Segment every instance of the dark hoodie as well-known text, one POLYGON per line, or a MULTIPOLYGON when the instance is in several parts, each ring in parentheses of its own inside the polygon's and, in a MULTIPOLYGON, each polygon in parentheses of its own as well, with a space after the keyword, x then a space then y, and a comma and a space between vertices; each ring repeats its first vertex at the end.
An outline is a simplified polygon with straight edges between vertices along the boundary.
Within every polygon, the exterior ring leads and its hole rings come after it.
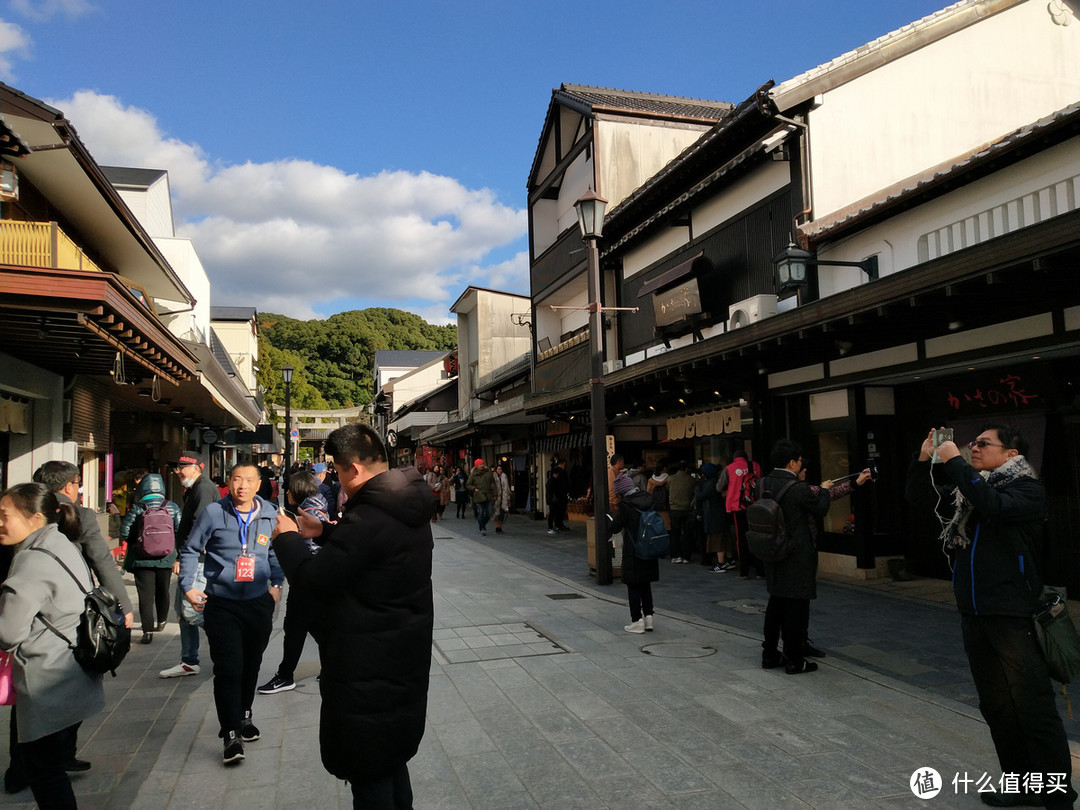
MULTIPOLYGON (((148 507, 159 506, 164 502, 165 507, 172 518, 174 530, 178 530, 182 514, 181 508, 165 498, 165 488, 161 474, 149 473, 142 478, 136 490, 136 502, 130 506, 120 524, 120 536, 122 541, 127 541, 136 523, 137 518, 145 512, 148 507)), ((161 559, 137 559, 131 554, 125 555, 124 570, 129 571, 138 568, 171 568, 177 556, 175 548, 173 552, 161 559)))
POLYGON ((335 525, 325 525, 321 551, 315 556, 297 533, 283 533, 272 544, 291 586, 309 594, 316 604, 312 632, 318 642, 321 662, 321 750, 324 767, 337 777, 359 783, 381 777, 390 769, 406 762, 417 752, 424 731, 433 624, 433 602, 431 576, 433 542, 430 526, 435 507, 428 484, 414 467, 384 471, 367 481, 346 503, 341 520, 335 525))

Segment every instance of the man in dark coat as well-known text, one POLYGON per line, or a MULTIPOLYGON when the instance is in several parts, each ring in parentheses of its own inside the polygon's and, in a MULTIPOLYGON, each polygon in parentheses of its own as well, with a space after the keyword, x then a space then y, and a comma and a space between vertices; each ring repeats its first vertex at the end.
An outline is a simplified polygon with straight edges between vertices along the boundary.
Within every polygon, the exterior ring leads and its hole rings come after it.
POLYGON ((979 707, 989 727, 1003 774, 1040 775, 1044 793, 979 794, 985 803, 997 806, 1024 805, 1071 808, 1077 795, 1071 784, 1071 766, 1069 746, 1041 649, 1036 641, 1032 619, 1043 584, 1035 555, 1042 542, 1048 510, 1045 489, 1027 460, 1027 442, 1017 428, 1000 424, 985 425, 971 445, 971 463, 966 462, 952 440, 935 448, 942 464, 932 465, 934 431, 929 432, 909 470, 906 490, 908 500, 930 510, 936 508, 943 525, 943 541, 954 568, 953 582, 965 649, 979 698, 979 707), (1053 778, 1063 790, 1046 791, 1053 778))
MULTIPOLYGON (((205 456, 192 451, 185 451, 179 454, 174 466, 174 471, 185 490, 179 527, 176 532, 176 549, 179 556, 173 566, 173 573, 179 577, 180 571, 179 555, 185 546, 196 520, 207 506, 222 499, 222 495, 207 473, 205 456)), ((175 609, 179 631, 181 651, 180 663, 159 672, 160 678, 171 678, 197 675, 200 671, 199 657, 200 635, 199 627, 184 620, 183 605, 185 598, 182 590, 178 587, 176 592, 175 609)))
POLYGON ((354 806, 376 809, 412 807, 412 793, 407 764, 418 749, 424 731, 434 615, 431 576, 433 544, 430 525, 435 506, 430 489, 416 468, 388 469, 383 442, 371 428, 353 422, 332 432, 326 442, 326 453, 333 458, 347 500, 340 523, 332 526, 300 514, 304 533, 323 545, 318 554, 313 554, 292 519, 280 515, 273 546, 290 584, 316 600, 312 632, 319 646, 321 665, 321 695, 320 745, 323 764, 331 774, 352 783, 354 806))
POLYGON ((785 485, 794 481, 779 501, 793 552, 783 560, 765 564, 767 590, 770 595, 765 616, 762 668, 770 669, 784 665, 788 675, 817 671, 817 664, 805 658, 808 630, 810 601, 816 597, 816 579, 818 556, 811 528, 811 520, 822 517, 827 513, 831 502, 829 491, 832 487, 832 481, 825 481, 817 492, 798 478, 803 468, 802 450, 798 443, 786 438, 777 441, 771 455, 774 469, 762 479, 762 490, 767 496, 776 497, 785 485), (783 655, 778 649, 781 635, 784 641, 783 655))

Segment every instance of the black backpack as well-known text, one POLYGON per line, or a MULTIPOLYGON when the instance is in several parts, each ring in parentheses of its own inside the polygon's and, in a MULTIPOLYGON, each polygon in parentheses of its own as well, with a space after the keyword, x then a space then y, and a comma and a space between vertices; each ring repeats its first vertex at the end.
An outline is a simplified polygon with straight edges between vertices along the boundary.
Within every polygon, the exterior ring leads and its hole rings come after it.
POLYGON ((172 553, 175 547, 174 520, 167 507, 167 501, 163 500, 159 505, 149 506, 137 517, 135 522, 137 531, 133 533, 134 537, 129 537, 129 552, 134 560, 144 560, 163 559, 172 553))
MULTIPOLYGON (((76 576, 56 554, 44 548, 32 548, 50 556, 60 564, 84 594, 85 598, 84 609, 79 621, 76 640, 74 644, 41 614, 37 614, 47 628, 64 641, 73 652, 76 660, 85 670, 97 674, 109 672, 115 677, 115 671, 130 649, 131 630, 125 626, 125 618, 120 607, 119 600, 99 586, 86 591, 76 576)), ((93 581, 87 566, 87 573, 92 586, 93 581)))
POLYGON ((764 562, 778 562, 787 558, 793 551, 793 544, 787 530, 785 520, 780 504, 781 499, 798 480, 791 480, 784 485, 775 497, 770 497, 764 488, 764 482, 760 487, 760 497, 746 508, 747 528, 747 541, 750 552, 764 562))

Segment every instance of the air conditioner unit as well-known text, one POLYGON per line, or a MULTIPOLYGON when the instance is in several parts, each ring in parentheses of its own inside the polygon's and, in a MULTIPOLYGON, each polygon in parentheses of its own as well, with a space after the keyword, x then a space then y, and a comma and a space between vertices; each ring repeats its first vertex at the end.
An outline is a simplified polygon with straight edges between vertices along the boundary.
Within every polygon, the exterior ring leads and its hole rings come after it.
POLYGON ((603 362, 603 373, 606 375, 614 372, 623 368, 623 361, 619 359, 614 359, 603 362))
POLYGON ((728 326, 729 330, 746 326, 777 314, 777 296, 769 294, 761 294, 749 298, 729 306, 729 317, 728 326))

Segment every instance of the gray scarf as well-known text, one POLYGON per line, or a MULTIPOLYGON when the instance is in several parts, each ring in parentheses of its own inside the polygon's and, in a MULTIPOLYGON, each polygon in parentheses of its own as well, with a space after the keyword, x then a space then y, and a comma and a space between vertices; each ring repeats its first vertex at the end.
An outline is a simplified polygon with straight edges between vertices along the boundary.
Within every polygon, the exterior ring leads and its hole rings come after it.
MULTIPOLYGON (((974 507, 963 495, 958 487, 954 491, 955 510, 951 519, 944 529, 942 534, 945 550, 967 549, 971 544, 972 539, 969 533, 969 521, 974 511, 974 507)), ((1034 471, 1023 455, 1016 455, 994 470, 990 471, 983 470, 979 473, 989 486, 1000 489, 1021 477, 1037 478, 1034 471)))

